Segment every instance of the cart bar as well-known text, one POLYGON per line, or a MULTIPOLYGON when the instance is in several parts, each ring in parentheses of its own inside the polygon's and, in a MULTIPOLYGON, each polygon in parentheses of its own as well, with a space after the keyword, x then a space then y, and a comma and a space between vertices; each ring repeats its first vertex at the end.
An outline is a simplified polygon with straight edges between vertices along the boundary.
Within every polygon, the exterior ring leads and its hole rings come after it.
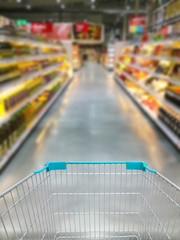
POLYGON ((64 170, 68 167, 65 165, 70 164, 126 164, 126 169, 129 170, 140 170, 145 172, 147 169, 150 172, 156 173, 157 171, 150 169, 145 162, 141 161, 118 161, 102 162, 104 161, 96 162, 77 161, 69 162, 61 161, 58 161, 54 162, 47 162, 43 168, 39 170, 34 172, 36 174, 41 172, 45 170, 48 172, 50 172, 52 170, 64 170))

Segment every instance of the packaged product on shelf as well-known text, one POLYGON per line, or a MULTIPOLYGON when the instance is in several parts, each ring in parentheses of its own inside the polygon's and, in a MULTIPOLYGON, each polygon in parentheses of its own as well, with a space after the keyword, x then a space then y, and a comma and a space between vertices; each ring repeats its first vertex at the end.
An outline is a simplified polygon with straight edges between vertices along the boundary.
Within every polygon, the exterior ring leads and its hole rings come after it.
POLYGON ((0 84, 1 82, 5 82, 7 81, 16 79, 20 77, 21 76, 21 72, 18 66, 16 65, 0 65, 0 84))
POLYGON ((167 100, 178 106, 180 109, 180 86, 171 85, 167 88, 165 96, 167 100))
POLYGON ((8 42, 0 42, 0 58, 7 58, 15 56, 15 50, 13 46, 13 45, 8 42))
POLYGON ((171 70, 170 76, 172 79, 177 81, 177 83, 180 83, 180 62, 175 64, 174 65, 172 71, 171 70))
POLYGON ((173 131, 180 140, 180 117, 178 115, 171 111, 165 109, 161 107, 160 109, 159 107, 158 117, 167 127, 173 131))
POLYGON ((165 60, 161 61, 160 60, 159 64, 158 64, 156 69, 155 72, 158 73, 166 75, 169 75, 170 73, 170 71, 172 67, 174 64, 175 63, 168 61, 163 61, 165 60))
POLYGON ((147 78, 146 85, 149 89, 154 91, 160 95, 162 97, 164 96, 165 92, 165 91, 167 88, 169 83, 165 80, 161 79, 158 79, 154 77, 150 77, 148 80, 147 78))
POLYGON ((22 75, 28 74, 34 72, 35 72, 41 69, 41 61, 26 61, 18 63, 18 68, 19 66, 22 75))

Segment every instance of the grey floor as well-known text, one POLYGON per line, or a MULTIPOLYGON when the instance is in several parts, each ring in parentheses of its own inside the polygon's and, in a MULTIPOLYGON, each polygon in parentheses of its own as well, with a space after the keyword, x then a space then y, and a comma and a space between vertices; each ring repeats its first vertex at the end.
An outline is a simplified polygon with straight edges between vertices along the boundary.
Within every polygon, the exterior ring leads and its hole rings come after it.
POLYGON ((166 138, 153 124, 137 107, 121 88, 114 81, 112 73, 109 73, 99 65, 95 63, 88 63, 83 69, 76 73, 73 80, 64 94, 60 97, 13 158, 0 176, 0 193, 35 170, 39 169, 48 161, 113 161, 127 161, 131 160, 136 161, 145 161, 150 167, 155 169, 162 173, 178 185, 180 186, 180 154, 171 144, 166 138))

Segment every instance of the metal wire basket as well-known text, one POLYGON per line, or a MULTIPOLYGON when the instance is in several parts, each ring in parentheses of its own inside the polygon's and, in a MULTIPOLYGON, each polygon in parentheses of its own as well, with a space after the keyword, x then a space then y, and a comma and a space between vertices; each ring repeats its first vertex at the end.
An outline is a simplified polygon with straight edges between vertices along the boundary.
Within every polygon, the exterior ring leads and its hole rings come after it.
POLYGON ((179 188, 159 173, 148 168, 144 162, 49 162, 39 171, 35 172, 15 185, 0 196, 0 239, 37 239, 121 239, 132 240, 136 239, 159 240, 164 240, 169 239, 176 240, 180 240, 180 188, 179 188))

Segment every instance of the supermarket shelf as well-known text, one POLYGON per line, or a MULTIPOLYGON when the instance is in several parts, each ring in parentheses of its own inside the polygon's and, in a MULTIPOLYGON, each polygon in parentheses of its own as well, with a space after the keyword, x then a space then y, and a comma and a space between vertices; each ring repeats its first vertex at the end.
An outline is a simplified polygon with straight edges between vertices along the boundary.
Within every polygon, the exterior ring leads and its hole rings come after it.
POLYGON ((4 123, 10 119, 13 114, 14 114, 29 102, 36 98, 39 95, 47 88, 59 79, 62 74, 62 73, 56 77, 55 78, 55 79, 51 81, 47 84, 41 88, 31 96, 25 100, 16 107, 9 113, 4 117, 0 117, 0 125, 4 123))
POLYGON ((2 92, 2 90, 5 90, 10 88, 16 86, 16 85, 29 80, 38 76, 42 74, 44 74, 56 68, 62 64, 63 63, 61 63, 51 66, 45 68, 39 71, 36 71, 32 73, 24 75, 24 76, 19 78, 15 80, 9 81, 11 82, 6 82, 0 83, 0 92, 2 92))
POLYGON ((25 38, 15 37, 10 36, 0 35, 0 41, 16 42, 18 43, 27 44, 32 44, 36 46, 45 47, 59 48, 63 48, 62 47, 56 44, 47 43, 31 39, 25 38))
POLYGON ((4 167, 13 155, 18 149, 35 127, 41 119, 51 106, 58 97, 65 89, 68 86, 72 79, 72 77, 70 77, 69 80, 64 83, 64 84, 56 94, 51 100, 39 114, 33 122, 29 127, 19 138, 7 152, 0 161, 0 171, 4 167))
POLYGON ((180 15, 174 17, 167 19, 166 19, 161 22, 155 24, 151 26, 146 27, 150 30, 153 30, 159 27, 171 24, 175 22, 180 20, 180 15))
POLYGON ((144 58, 154 60, 163 60, 175 62, 180 61, 180 58, 176 57, 172 57, 158 56, 150 56, 143 54, 122 54, 121 56, 133 57, 138 58, 144 58))
POLYGON ((143 85, 145 84, 140 83, 133 78, 132 76, 127 73, 123 71, 123 73, 126 77, 132 81, 140 87, 146 92, 150 94, 156 98, 163 106, 163 107, 167 108, 171 108, 174 111, 178 113, 180 113, 180 108, 179 108, 172 104, 168 101, 164 99, 163 99, 159 96, 153 91, 149 89, 145 86, 143 85))
POLYGON ((3 59, 0 60, 0 64, 8 64, 21 62, 25 61, 40 60, 48 58, 56 57, 61 56, 61 53, 57 53, 55 54, 47 54, 35 55, 31 56, 15 57, 11 58, 3 59))
POLYGON ((152 14, 156 12, 165 7, 173 2, 174 2, 174 0, 170 0, 165 3, 161 5, 154 10, 153 10, 148 14, 152 14))
POLYGON ((123 89, 127 92, 138 106, 147 114, 150 118, 161 130, 171 141, 180 151, 180 141, 176 135, 162 122, 158 119, 158 118, 149 108, 144 105, 129 91, 128 90, 123 84, 121 80, 118 76, 115 76, 116 81, 121 85, 123 89))

